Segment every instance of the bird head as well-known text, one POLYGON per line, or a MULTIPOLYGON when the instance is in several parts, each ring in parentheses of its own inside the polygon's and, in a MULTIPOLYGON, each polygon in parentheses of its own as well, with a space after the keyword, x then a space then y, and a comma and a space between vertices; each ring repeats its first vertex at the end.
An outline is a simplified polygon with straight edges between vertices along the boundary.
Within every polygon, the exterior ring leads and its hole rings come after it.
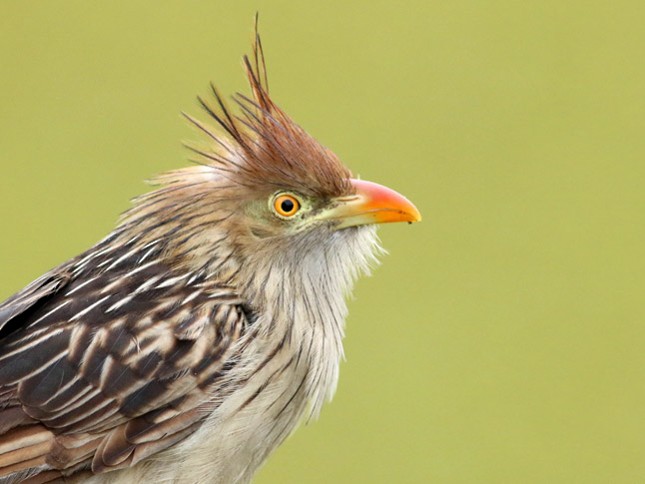
POLYGON ((186 145, 196 156, 194 166, 161 175, 154 181, 162 187, 137 199, 134 208, 125 215, 121 227, 144 229, 147 241, 164 240, 173 264, 187 266, 190 271, 201 270, 237 286, 256 281, 255 292, 261 292, 261 284, 276 273, 283 279, 293 276, 298 267, 320 283, 337 284, 324 279, 330 273, 338 273, 337 278, 348 281, 368 266, 378 248, 374 225, 392 222, 415 222, 421 219, 418 209, 402 195, 384 186, 354 178, 334 153, 320 144, 292 120, 270 97, 262 46, 257 30, 252 55, 242 58, 253 96, 233 95, 239 113, 233 114, 215 87, 211 83, 212 99, 197 98, 215 127, 186 114, 188 121, 206 136, 207 143, 186 145))

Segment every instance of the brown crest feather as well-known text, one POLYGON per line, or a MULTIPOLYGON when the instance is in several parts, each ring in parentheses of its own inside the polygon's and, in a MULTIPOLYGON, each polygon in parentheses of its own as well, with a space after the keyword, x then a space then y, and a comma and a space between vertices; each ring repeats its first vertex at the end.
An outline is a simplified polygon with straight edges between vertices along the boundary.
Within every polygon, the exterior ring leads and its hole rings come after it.
POLYGON ((335 154, 320 144, 280 109, 270 97, 264 52, 258 31, 256 18, 255 38, 251 56, 243 56, 243 63, 252 93, 252 99, 238 92, 233 99, 240 111, 238 115, 233 114, 214 85, 210 85, 215 107, 202 97, 197 98, 201 108, 218 124, 218 129, 213 129, 192 116, 184 114, 188 121, 215 143, 207 148, 188 146, 198 157, 197 163, 210 166, 229 177, 234 174, 235 182, 252 190, 273 191, 279 189, 292 189, 299 192, 320 197, 331 197, 352 193, 350 181, 351 173, 340 161, 335 154))

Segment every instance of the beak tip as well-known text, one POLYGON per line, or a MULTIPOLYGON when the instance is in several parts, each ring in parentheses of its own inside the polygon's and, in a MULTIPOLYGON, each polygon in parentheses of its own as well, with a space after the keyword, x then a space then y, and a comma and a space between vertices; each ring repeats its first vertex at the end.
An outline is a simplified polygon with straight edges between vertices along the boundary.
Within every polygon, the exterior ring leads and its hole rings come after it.
POLYGON ((422 216, 418 209, 413 205, 411 204, 414 209, 410 215, 411 215, 411 220, 408 222, 410 223, 414 223, 423 221, 422 220, 422 216))

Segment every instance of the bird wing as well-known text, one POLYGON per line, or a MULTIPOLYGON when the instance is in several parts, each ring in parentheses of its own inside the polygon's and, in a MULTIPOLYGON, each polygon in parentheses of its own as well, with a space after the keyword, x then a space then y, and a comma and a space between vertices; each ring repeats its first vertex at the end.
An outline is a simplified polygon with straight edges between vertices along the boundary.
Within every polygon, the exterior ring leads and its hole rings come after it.
POLYGON ((197 429, 208 413, 209 395, 225 393, 226 372, 230 369, 233 346, 244 330, 246 319, 242 303, 232 289, 210 283, 190 274, 175 275, 160 263, 155 262, 132 269, 128 267, 101 272, 74 274, 71 266, 52 271, 0 305, 0 479, 20 480, 36 476, 39 482, 88 469, 95 473, 131 466, 185 438, 197 429))
POLYGON ((7 325, 10 322, 51 295, 55 294, 60 289, 69 281, 70 275, 62 268, 52 274, 47 274, 36 280, 15 295, 8 299, 0 305, 0 339, 17 328, 13 328, 7 325))

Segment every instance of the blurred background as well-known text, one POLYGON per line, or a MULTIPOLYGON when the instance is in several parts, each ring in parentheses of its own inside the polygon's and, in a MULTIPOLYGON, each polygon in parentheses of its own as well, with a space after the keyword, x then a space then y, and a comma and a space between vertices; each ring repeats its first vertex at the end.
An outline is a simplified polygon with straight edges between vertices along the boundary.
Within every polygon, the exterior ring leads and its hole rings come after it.
POLYGON ((8 296, 36 277, 104 237, 132 197, 146 190, 143 178, 188 163, 179 140, 196 138, 178 114, 181 110, 200 115, 194 95, 207 93, 210 79, 225 93, 247 90, 239 58, 250 49, 254 13, 258 9, 273 96, 282 107, 361 176, 399 190, 416 203, 425 217, 421 224, 384 226, 380 234, 390 254, 371 278, 360 280, 351 307, 338 395, 315 424, 299 429, 257 475, 256 483, 548 483, 643 482, 645 478, 645 306, 644 301, 645 41, 644 2, 542 1, 291 1, 109 2, 4 0, 0 8, 0 299, 8 296))

